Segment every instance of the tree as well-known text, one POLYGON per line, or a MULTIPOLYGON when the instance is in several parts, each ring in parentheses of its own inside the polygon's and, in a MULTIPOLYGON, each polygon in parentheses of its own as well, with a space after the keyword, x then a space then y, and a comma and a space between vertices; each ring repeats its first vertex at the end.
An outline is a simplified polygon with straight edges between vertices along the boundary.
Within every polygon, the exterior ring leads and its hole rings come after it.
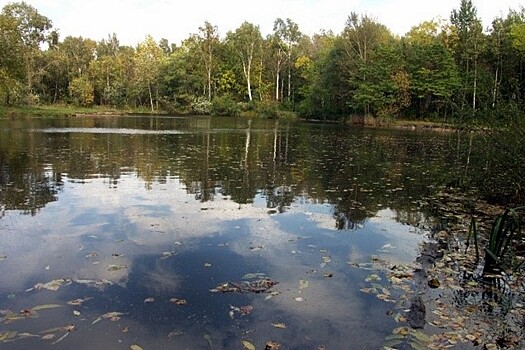
POLYGON ((292 88, 291 87, 291 72, 294 65, 294 49, 298 44, 302 36, 300 31, 298 25, 289 18, 285 19, 277 18, 274 23, 274 28, 273 26, 275 42, 278 46, 277 57, 278 62, 276 72, 276 100, 279 100, 279 78, 282 59, 283 54, 286 59, 288 78, 288 83, 287 94, 288 100, 290 100, 292 88))
POLYGON ((156 106, 158 110, 159 95, 158 97, 159 87, 159 75, 164 59, 164 51, 160 48, 152 37, 148 35, 144 41, 138 44, 135 54, 136 70, 137 70, 136 79, 138 90, 145 88, 147 89, 151 111, 155 110, 153 95, 155 94, 156 106))
POLYGON ((0 14, 0 89, 4 96, 4 101, 6 105, 12 104, 12 96, 20 85, 24 78, 24 66, 20 59, 18 58, 22 56, 23 49, 22 44, 18 30, 16 21, 13 17, 7 16, 3 13, 0 14))
MULTIPOLYGON (((360 16, 356 13, 352 12, 346 21, 346 25, 341 36, 343 40, 343 47, 346 54, 345 65, 347 71, 345 73, 351 81, 353 85, 357 88, 367 80, 368 65, 370 64, 372 53, 382 45, 387 43, 392 39, 392 35, 386 27, 367 16, 360 16)), ((368 105, 361 105, 362 111, 366 114, 370 113, 370 109, 368 105)))
POLYGON ((199 28, 199 33, 197 37, 198 46, 201 58, 204 63, 206 75, 207 85, 207 96, 209 101, 211 101, 212 95, 212 74, 214 69, 216 65, 215 60, 215 55, 218 46, 220 42, 219 37, 218 28, 207 21, 205 21, 204 25, 199 28))
POLYGON ((478 76, 478 70, 479 58, 483 48, 483 35, 481 22, 477 16, 477 11, 471 0, 461 0, 459 10, 453 9, 450 20, 456 31, 458 39, 456 54, 456 60, 459 66, 463 71, 464 82, 462 98, 462 104, 465 104, 469 92, 472 99, 472 112, 475 113, 477 108, 478 76))
MULTIPOLYGON (((20 52, 25 68, 25 79, 26 95, 31 98, 35 81, 37 77, 37 70, 35 66, 36 58, 41 55, 40 45, 48 40, 52 26, 51 20, 41 14, 32 6, 24 2, 17 2, 6 5, 2 11, 3 23, 8 22, 8 26, 14 25, 19 36, 17 46, 20 46, 20 52)), ((8 34, 10 42, 14 37, 8 34)))
POLYGON ((69 92, 71 97, 75 104, 82 106, 91 106, 94 101, 94 89, 92 84, 86 77, 80 76, 73 79, 69 85, 69 92))
POLYGON ((253 101, 252 88, 252 79, 255 68, 255 61, 261 53, 260 51, 262 42, 262 37, 258 26, 256 26, 248 22, 244 22, 235 32, 228 32, 226 40, 230 48, 238 58, 242 66, 242 70, 246 83, 246 87, 249 100, 251 102, 253 101))
POLYGON ((444 33, 444 27, 435 21, 426 21, 412 28, 405 38, 404 52, 407 63, 407 69, 410 76, 411 84, 411 92, 413 100, 417 102, 417 106, 415 106, 417 116, 425 115, 434 112, 440 114, 447 111, 440 107, 450 104, 451 98, 460 86, 460 81, 458 71, 452 55, 446 48, 442 40, 444 33))

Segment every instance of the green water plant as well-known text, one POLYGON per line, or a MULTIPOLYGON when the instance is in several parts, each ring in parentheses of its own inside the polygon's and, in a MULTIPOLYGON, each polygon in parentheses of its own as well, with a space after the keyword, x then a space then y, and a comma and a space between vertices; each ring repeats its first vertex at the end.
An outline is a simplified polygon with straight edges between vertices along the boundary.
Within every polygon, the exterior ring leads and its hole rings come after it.
MULTIPOLYGON (((518 270, 523 265, 524 260, 519 261, 518 250, 523 245, 522 220, 521 212, 525 209, 525 207, 519 207, 517 208, 508 208, 500 215, 496 218, 489 233, 489 240, 485 249, 485 260, 483 272, 490 273, 499 270, 504 270, 514 272, 518 270)), ((474 238, 478 235, 474 228, 474 238)))

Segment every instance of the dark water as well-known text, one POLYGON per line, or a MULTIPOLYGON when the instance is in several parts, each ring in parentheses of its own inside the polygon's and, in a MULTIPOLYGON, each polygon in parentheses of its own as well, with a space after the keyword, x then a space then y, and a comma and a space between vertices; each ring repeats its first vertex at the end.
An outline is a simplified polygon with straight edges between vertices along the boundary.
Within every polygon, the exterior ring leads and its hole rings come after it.
POLYGON ((451 135, 358 129, 347 126, 220 118, 99 117, 92 118, 0 120, 0 342, 6 331, 18 332, 13 341, 0 343, 1 349, 128 349, 135 343, 146 349, 242 349, 241 340, 247 340, 262 350, 266 341, 275 340, 285 349, 379 349, 397 323, 386 315, 393 305, 361 291, 370 272, 353 267, 351 263, 369 262, 374 255, 391 262, 410 263, 417 257, 418 248, 433 220, 419 208, 422 200, 437 191, 448 179, 451 169, 465 162, 456 153, 459 142, 451 135), (280 293, 214 293, 209 290, 223 283, 247 280, 254 272, 280 283, 270 290, 280 293), (59 279, 66 279, 57 291, 33 287, 59 279), (254 310, 245 316, 231 308, 252 305, 254 310), (34 306, 51 304, 62 306, 31 311, 34 306), (78 298, 88 299, 78 306, 66 303, 78 298), (170 302, 171 298, 185 299, 185 306, 170 302), (75 330, 53 329, 74 324, 75 330), (106 315, 111 312, 123 313, 116 319, 106 315), (273 326, 284 322, 286 329, 273 326))

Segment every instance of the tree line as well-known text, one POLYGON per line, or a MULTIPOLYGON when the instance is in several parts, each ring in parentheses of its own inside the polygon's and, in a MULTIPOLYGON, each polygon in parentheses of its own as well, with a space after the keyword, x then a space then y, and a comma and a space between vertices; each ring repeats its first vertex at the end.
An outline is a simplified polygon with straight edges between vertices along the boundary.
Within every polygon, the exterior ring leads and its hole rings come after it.
POLYGON ((222 38, 217 27, 207 21, 179 45, 147 36, 135 47, 121 45, 115 33, 97 42, 88 38, 68 36, 61 39, 51 20, 23 1, 5 5, 0 14, 0 103, 6 105, 27 105, 64 103, 84 106, 97 105, 125 108, 145 107, 153 111, 206 114, 237 114, 254 109, 271 117, 278 110, 293 111, 304 117, 326 120, 343 120, 353 115, 383 118, 445 119, 472 122, 513 118, 525 110, 525 9, 510 10, 507 16, 495 18, 490 27, 484 29, 472 0, 460 0, 458 8, 452 10, 448 20, 429 20, 416 25, 402 37, 396 36, 385 26, 370 16, 350 13, 341 34, 325 31, 309 36, 305 35, 293 20, 276 18, 272 33, 264 37, 256 24, 245 22, 222 38))

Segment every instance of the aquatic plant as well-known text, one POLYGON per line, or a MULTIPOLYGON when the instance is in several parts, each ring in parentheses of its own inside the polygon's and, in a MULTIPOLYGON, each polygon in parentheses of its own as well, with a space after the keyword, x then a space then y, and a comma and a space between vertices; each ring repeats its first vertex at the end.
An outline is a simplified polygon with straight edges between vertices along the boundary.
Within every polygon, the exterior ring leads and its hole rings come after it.
MULTIPOLYGON (((523 264, 525 260, 518 259, 518 248, 523 244, 522 225, 522 218, 520 213, 525 207, 519 207, 517 208, 507 208, 504 213, 498 216, 495 220, 490 231, 488 244, 485 248, 485 260, 483 273, 490 273, 500 269, 509 270, 513 272, 517 271, 523 264)), ((474 228, 474 238, 478 235, 474 228)))

